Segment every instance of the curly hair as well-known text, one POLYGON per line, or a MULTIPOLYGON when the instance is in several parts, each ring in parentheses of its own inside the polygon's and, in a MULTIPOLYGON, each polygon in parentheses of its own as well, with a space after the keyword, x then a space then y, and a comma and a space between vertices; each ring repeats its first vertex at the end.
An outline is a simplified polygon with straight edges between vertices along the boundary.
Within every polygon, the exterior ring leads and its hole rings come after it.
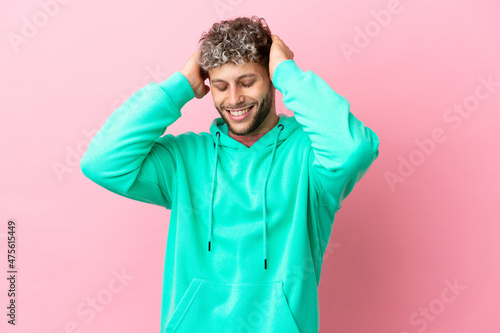
POLYGON ((199 63, 202 70, 208 72, 208 70, 219 67, 229 62, 241 66, 248 62, 256 62, 264 66, 267 72, 269 72, 269 53, 272 42, 271 32, 265 20, 254 15, 251 17, 240 17, 233 20, 224 20, 219 23, 214 23, 208 33, 204 32, 199 42, 201 42, 200 49, 201 54, 199 63))

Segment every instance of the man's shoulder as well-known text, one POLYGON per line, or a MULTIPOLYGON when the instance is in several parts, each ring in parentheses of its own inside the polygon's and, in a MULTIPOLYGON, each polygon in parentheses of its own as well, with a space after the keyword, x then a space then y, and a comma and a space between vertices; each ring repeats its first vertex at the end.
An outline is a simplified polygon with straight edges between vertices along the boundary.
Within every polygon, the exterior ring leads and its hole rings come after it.
POLYGON ((180 149, 185 149, 191 147, 193 148, 198 147, 207 146, 212 140, 211 134, 207 132, 199 132, 188 131, 178 134, 174 134, 170 133, 164 135, 158 139, 158 143, 164 143, 177 146, 180 149))
POLYGON ((289 136, 289 138, 295 141, 303 142, 309 145, 310 141, 308 134, 296 119, 294 115, 291 116, 287 116, 287 117, 283 122, 285 126, 290 126, 291 128, 291 132, 289 136))

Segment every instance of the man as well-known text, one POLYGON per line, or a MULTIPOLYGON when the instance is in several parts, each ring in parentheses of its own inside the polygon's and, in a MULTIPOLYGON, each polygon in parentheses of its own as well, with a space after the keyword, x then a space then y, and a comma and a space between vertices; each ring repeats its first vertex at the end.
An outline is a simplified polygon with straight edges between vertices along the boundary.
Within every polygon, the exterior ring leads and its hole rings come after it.
POLYGON ((349 102, 330 88, 324 81, 311 71, 304 72, 293 61, 294 54, 277 35, 272 35, 264 20, 254 16, 216 23, 201 39, 202 43, 182 69, 159 84, 152 82, 139 90, 113 113, 93 140, 81 161, 81 169, 86 176, 104 188, 128 198, 163 206, 171 210, 163 279, 161 319, 161 332, 315 332, 319 331, 318 287, 325 248, 328 244, 334 218, 342 203, 378 156, 379 138, 349 111, 349 102), (210 91, 220 116, 211 123, 210 132, 163 135, 168 127, 181 116, 180 110, 192 97, 203 98, 210 91), (274 98, 276 88, 282 93, 285 106, 295 112, 293 117, 276 113, 274 98))

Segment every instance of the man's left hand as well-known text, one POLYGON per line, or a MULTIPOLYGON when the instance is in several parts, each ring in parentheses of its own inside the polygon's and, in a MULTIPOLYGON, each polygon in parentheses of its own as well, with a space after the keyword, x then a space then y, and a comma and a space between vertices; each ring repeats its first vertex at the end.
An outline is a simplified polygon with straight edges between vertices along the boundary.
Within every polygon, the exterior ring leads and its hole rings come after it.
POLYGON ((275 35, 271 35, 273 41, 271 45, 269 59, 269 73, 272 82, 274 71, 281 62, 286 60, 293 59, 294 54, 289 48, 279 37, 275 35))

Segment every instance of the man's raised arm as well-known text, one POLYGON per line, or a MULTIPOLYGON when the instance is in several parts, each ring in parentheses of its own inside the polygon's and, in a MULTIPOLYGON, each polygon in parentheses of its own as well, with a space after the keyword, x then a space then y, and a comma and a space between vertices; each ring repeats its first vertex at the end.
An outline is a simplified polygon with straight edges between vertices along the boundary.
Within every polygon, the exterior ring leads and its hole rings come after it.
POLYGON ((310 163, 311 167, 310 176, 313 190, 318 197, 320 206, 329 206, 331 218, 352 190, 354 186, 365 174, 372 163, 379 155, 379 140, 376 134, 350 112, 350 105, 346 98, 338 94, 321 78, 311 71, 305 72, 299 68, 293 60, 294 53, 277 36, 273 35, 273 42, 270 52, 270 73, 273 84, 283 95, 283 102, 288 109, 293 111, 295 117, 309 137, 313 153, 310 163))
POLYGON ((170 209, 172 204, 172 190, 176 172, 175 150, 171 147, 174 137, 171 133, 161 137, 169 126, 181 116, 180 109, 194 97, 201 98, 208 92, 205 86, 201 87, 199 81, 203 82, 196 59, 199 54, 198 49, 191 57, 182 70, 174 72, 171 76, 159 84, 152 82, 139 90, 115 110, 92 140, 87 151, 79 162, 83 174, 96 183, 114 193, 136 200, 163 206, 170 209))

